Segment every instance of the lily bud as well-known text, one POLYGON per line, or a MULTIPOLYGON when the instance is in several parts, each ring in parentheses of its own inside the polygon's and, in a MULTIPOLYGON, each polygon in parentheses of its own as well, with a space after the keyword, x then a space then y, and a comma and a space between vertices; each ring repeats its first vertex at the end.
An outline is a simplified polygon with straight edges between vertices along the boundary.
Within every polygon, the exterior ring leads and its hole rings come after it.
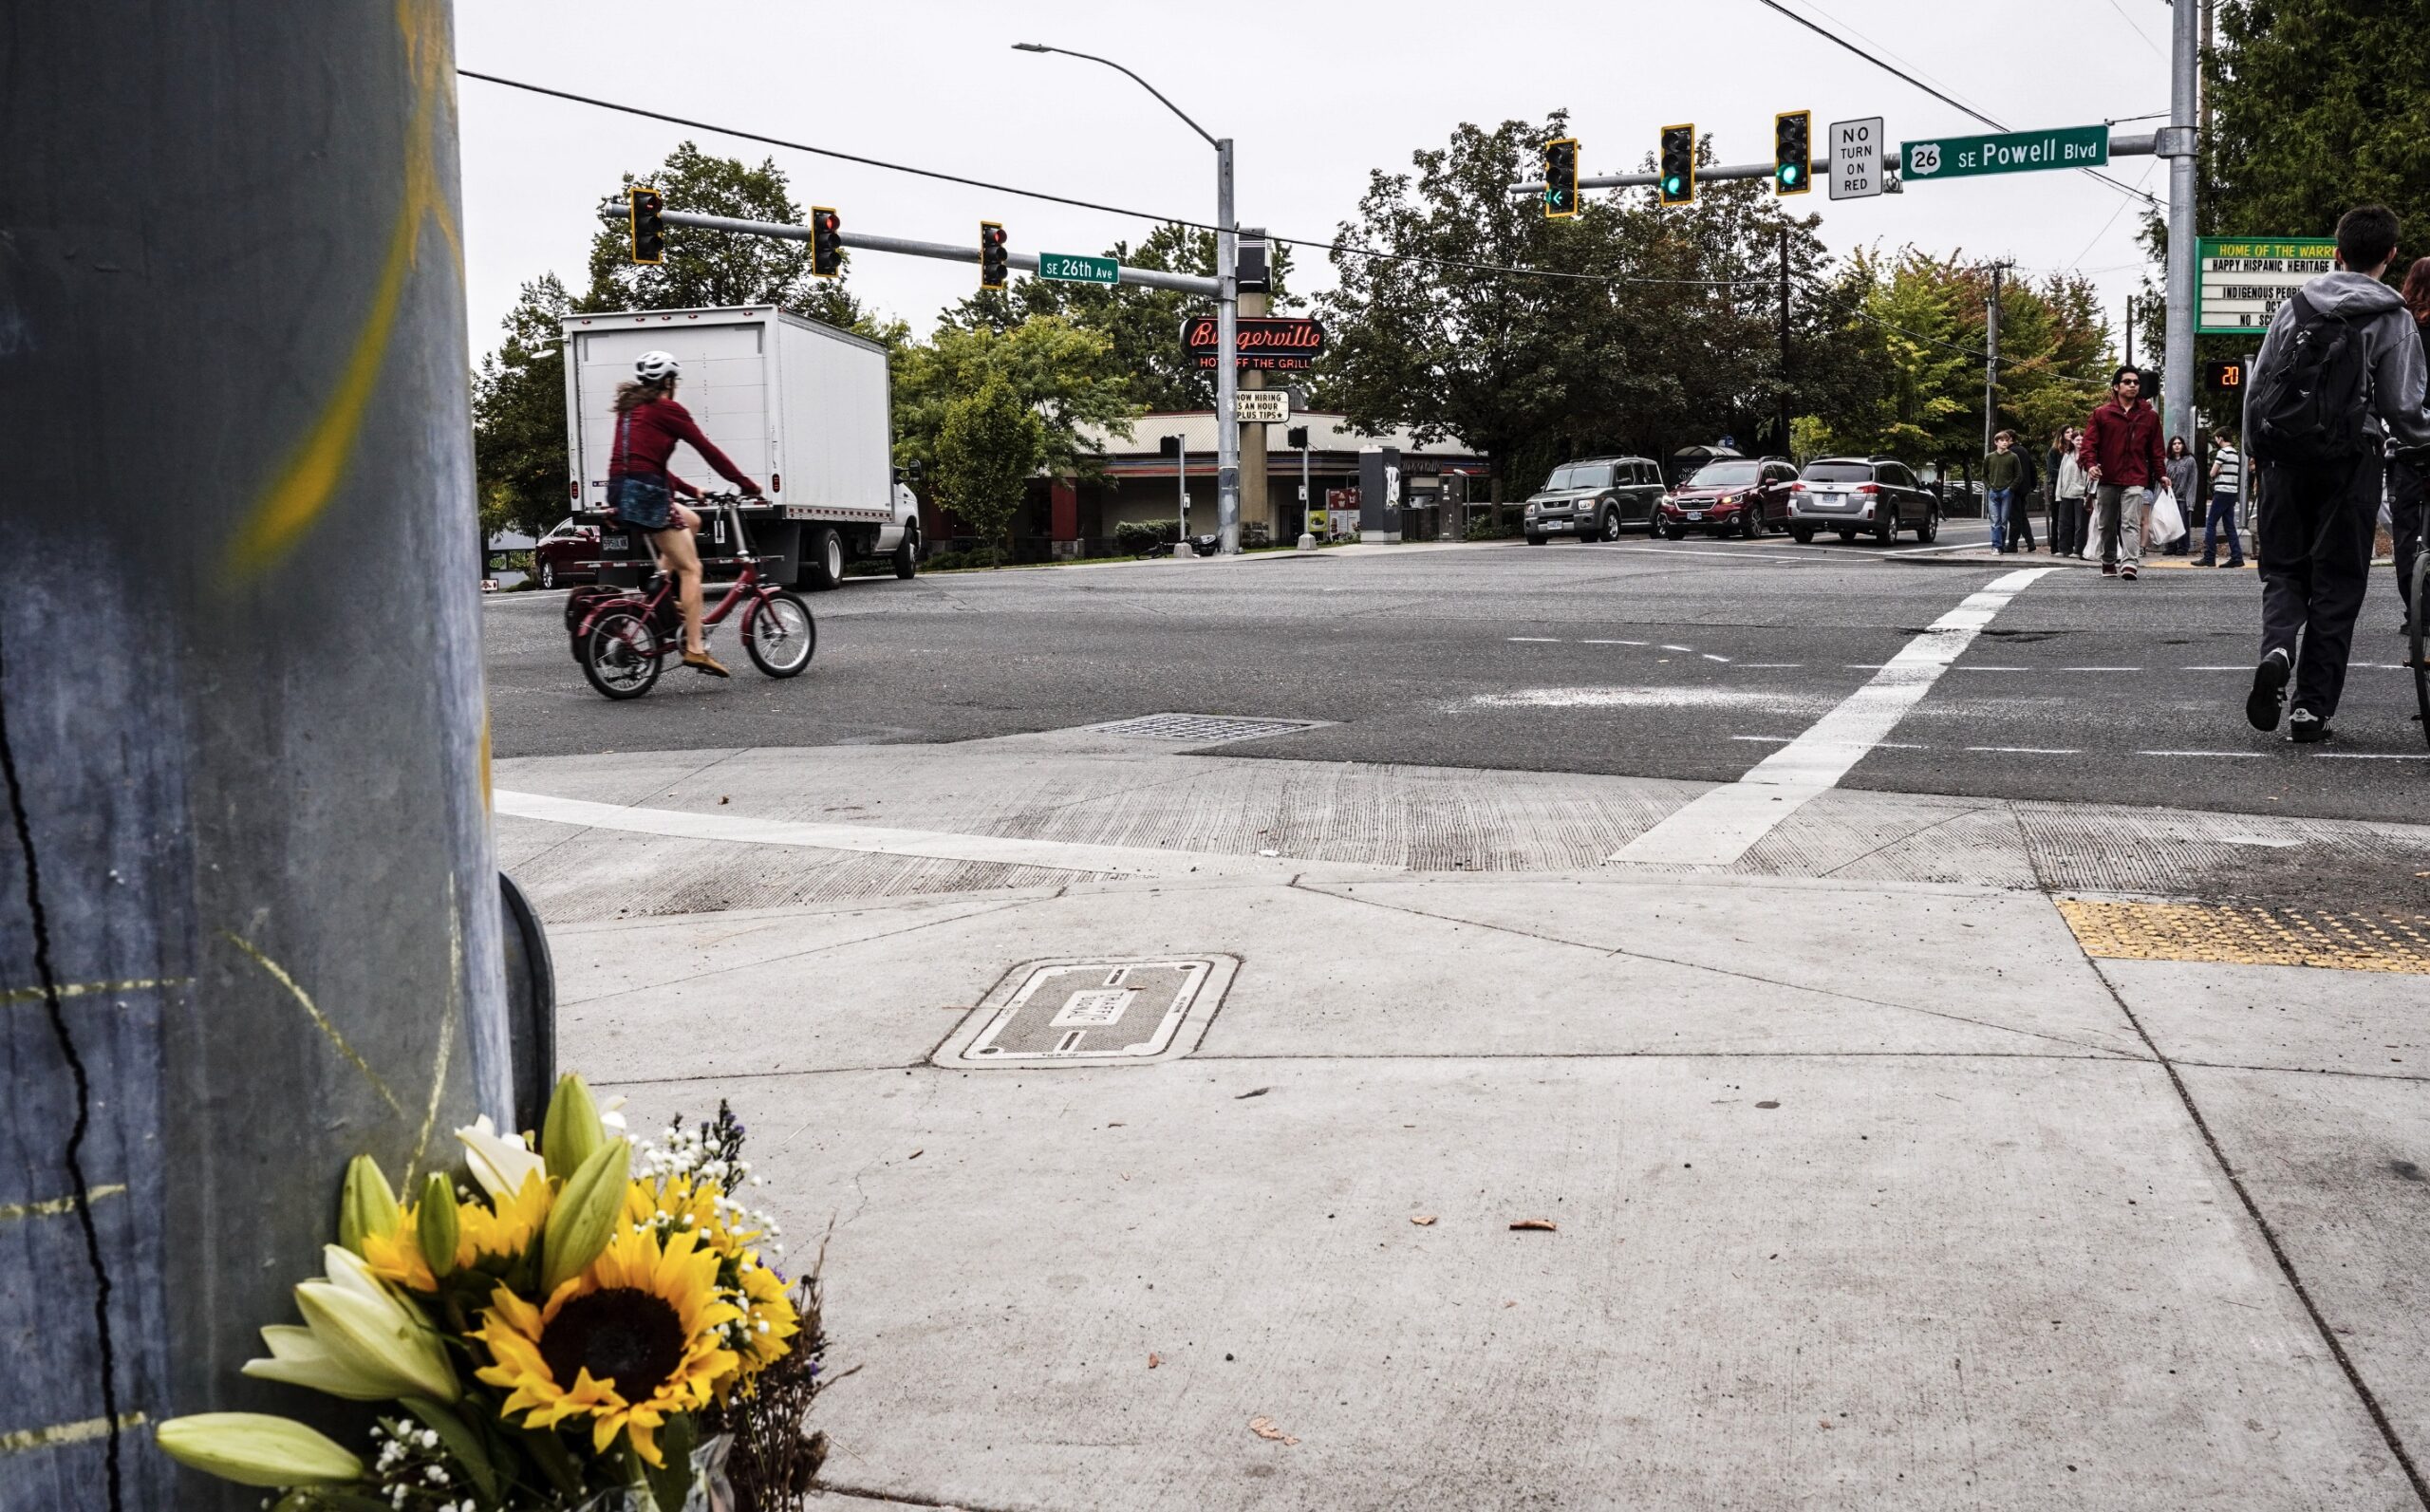
POLYGON ((601 1115, 592 1095, 578 1074, 569 1073, 560 1078, 548 1107, 540 1143, 549 1176, 568 1180, 606 1141, 601 1115))
POLYGON ((399 1302, 358 1258, 334 1244, 323 1249, 327 1279, 301 1282, 292 1291, 306 1326, 273 1325, 260 1331, 272 1357, 246 1362, 243 1374, 284 1381, 352 1400, 424 1397, 447 1406, 458 1400, 461 1391, 443 1344, 420 1315, 399 1302))
POLYGON ((375 1160, 366 1155, 358 1155, 349 1162, 344 1181, 338 1228, 340 1244, 358 1255, 363 1254, 364 1235, 391 1233, 402 1218, 396 1196, 375 1160))
POLYGON ((238 1412, 191 1414, 159 1422, 154 1435, 159 1447, 180 1463, 221 1479, 258 1487, 345 1484, 362 1480, 367 1472, 363 1462, 340 1445, 304 1424, 272 1415, 238 1412))
POLYGON ((458 1237, 458 1216, 452 1185, 444 1174, 431 1173, 426 1182, 423 1197, 417 1210, 417 1235, 421 1250, 434 1279, 444 1279, 455 1267, 458 1237))
POLYGON ((543 1234, 541 1296, 551 1296, 560 1285, 580 1274, 608 1244, 622 1214, 628 1182, 631 1148, 627 1141, 618 1140, 602 1145, 568 1180, 548 1215, 543 1234))

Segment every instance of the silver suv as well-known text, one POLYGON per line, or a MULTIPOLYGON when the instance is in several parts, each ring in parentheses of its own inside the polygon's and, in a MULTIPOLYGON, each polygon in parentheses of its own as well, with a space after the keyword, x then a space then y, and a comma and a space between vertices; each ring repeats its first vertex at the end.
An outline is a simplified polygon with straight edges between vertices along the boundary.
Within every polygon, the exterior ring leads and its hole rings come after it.
POLYGON ((1811 541, 1821 529, 1831 529, 1842 542, 1852 541, 1860 531, 1887 546, 1901 529, 1912 531, 1920 542, 1934 541, 1941 519, 1937 500, 1921 487, 1912 470, 1893 457, 1819 457, 1807 463, 1771 517, 1777 526, 1785 527, 1801 545, 1811 541))
POLYGON ((1523 509, 1523 531, 1529 545, 1542 545, 1553 535, 1571 535, 1580 540, 1618 540, 1624 527, 1641 526, 1650 532, 1659 528, 1659 506, 1665 490, 1656 463, 1640 457, 1592 457, 1560 464, 1542 488, 1530 496, 1523 509))

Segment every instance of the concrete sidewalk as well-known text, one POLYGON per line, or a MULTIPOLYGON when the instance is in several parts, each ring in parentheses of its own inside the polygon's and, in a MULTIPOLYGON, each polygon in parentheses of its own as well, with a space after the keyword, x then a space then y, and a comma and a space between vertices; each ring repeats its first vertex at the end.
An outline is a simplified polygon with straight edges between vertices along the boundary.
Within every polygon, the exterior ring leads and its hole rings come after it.
POLYGON ((734 1100, 800 1257, 828 1224, 833 1364, 864 1368, 822 1401, 832 1483, 854 1494, 968 1507, 2419 1507, 2405 1457, 2430 1437, 2430 1320, 2419 1260, 2430 1239, 2430 1035, 2424 1029, 2430 829, 1837 792, 1814 799, 1729 868, 1667 869, 1606 859, 1706 790, 1696 783, 1259 760, 1082 730, 962 744, 547 758, 498 763, 500 856, 551 921, 564 1062, 627 1094, 643 1121, 734 1100))

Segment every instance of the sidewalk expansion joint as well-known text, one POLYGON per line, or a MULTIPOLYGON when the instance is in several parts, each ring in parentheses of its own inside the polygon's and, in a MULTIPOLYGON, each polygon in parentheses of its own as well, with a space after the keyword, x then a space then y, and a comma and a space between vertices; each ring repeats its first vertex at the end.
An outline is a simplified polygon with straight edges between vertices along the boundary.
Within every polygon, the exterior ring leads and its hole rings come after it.
POLYGON ((2067 1045, 2103 1057, 2132 1060, 2140 1058, 2098 1044, 1949 1012, 1871 998, 1828 987, 1765 976, 1645 951, 1585 943, 1505 925, 1332 891, 1294 879, 1291 887, 1318 896, 1458 925, 1478 928, 1596 953, 1607 959, 1615 957, 1651 961, 1718 975, 1763 985, 1791 989, 1879 1008, 1906 1012, 2053 1043, 2067 1045))
POLYGON ((2118 1008, 2167 1076, 2171 1086, 2222 1176, 2237 1198, 2286 1280, 2408 1481, 2421 1506, 2430 1510, 2430 1486, 2384 1408, 2327 1319, 2274 1229, 2234 1166, 2173 1060, 2162 1051, 2122 994, 2096 961, 2093 968, 2118 1008))

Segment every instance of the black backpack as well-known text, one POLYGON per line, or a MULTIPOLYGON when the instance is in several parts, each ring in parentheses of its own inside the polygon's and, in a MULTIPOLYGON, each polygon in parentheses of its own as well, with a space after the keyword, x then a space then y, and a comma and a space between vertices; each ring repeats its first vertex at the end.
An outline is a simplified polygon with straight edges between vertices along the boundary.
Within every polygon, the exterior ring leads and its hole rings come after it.
POLYGON ((2322 313, 2303 290, 2292 296, 2295 318, 2283 336, 2273 363, 2261 373, 2251 399, 2251 455, 2258 461, 2282 465, 2319 465, 2365 455, 2377 449, 2365 424, 2368 412, 2368 377, 2360 332, 2349 320, 2322 313))

